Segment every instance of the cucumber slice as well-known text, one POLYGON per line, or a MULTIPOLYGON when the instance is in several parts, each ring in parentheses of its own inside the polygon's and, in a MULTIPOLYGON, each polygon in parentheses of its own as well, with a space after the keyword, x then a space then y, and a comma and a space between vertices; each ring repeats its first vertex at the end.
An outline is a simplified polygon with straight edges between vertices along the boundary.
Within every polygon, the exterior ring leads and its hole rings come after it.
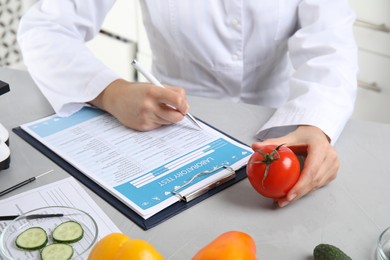
POLYGON ((24 231, 20 234, 17 237, 15 241, 16 246, 21 249, 28 250, 38 250, 46 246, 47 242, 48 242, 48 238, 45 230, 39 227, 31 227, 24 231))
POLYGON ((68 221, 62 223, 55 228, 52 233, 52 237, 55 242, 62 243, 74 243, 82 239, 84 232, 83 228, 82 227, 78 222, 72 221, 68 221))
POLYGON ((58 244, 51 244, 45 247, 41 250, 41 259, 44 260, 64 260, 71 259, 71 256, 72 258, 74 252, 73 247, 68 244, 56 243, 58 244))

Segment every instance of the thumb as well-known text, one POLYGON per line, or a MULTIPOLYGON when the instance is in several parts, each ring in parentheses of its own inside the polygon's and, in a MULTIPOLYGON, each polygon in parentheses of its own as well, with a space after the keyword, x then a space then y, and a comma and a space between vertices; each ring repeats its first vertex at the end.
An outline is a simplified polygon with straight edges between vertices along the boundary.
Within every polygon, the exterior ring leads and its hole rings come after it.
POLYGON ((307 150, 308 146, 303 144, 299 144, 295 142, 288 136, 282 136, 284 137, 268 139, 260 142, 256 142, 252 144, 252 148, 253 150, 257 150, 261 148, 262 146, 267 145, 279 145, 284 144, 293 151, 296 155, 303 156, 307 156, 307 150))
POLYGON ((253 143, 252 145, 252 149, 256 150, 265 145, 279 145, 284 144, 288 145, 288 144, 290 140, 287 136, 285 136, 278 138, 274 138, 268 139, 253 143))

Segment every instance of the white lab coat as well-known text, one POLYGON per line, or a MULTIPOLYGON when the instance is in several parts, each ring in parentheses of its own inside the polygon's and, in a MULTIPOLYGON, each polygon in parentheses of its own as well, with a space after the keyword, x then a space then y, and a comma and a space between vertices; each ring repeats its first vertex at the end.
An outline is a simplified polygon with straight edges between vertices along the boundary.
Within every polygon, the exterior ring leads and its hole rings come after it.
MULTIPOLYGON (((141 0, 144 21, 153 53, 153 73, 161 82, 185 88, 188 94, 255 104, 277 108, 275 113, 261 129, 259 136, 269 133, 268 129, 288 129, 301 124, 318 126, 335 142, 352 112, 356 93, 357 49, 354 41, 352 27, 355 17, 346 0, 192 0, 141 0)), ((41 0, 22 18, 18 35, 25 62, 33 78, 59 115, 68 115, 76 111, 99 94, 108 84, 119 77, 94 57, 84 44, 98 33, 105 16, 116 0, 65 0, 59 1, 41 0)))

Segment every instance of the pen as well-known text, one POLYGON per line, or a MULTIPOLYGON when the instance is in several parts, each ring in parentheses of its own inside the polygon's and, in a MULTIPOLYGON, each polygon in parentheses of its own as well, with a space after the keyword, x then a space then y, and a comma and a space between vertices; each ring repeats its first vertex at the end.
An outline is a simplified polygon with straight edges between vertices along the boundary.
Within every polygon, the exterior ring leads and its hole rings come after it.
MULTIPOLYGON (((138 71, 148 80, 154 85, 160 87, 164 88, 164 86, 148 71, 142 67, 138 61, 134 59, 131 64, 132 64, 133 67, 138 71)), ((190 113, 186 113, 185 116, 197 126, 201 129, 202 129, 201 125, 199 123, 190 113)))
POLYGON ((53 170, 51 170, 37 176, 30 178, 15 185, 5 190, 0 192, 0 197, 19 188, 31 182, 32 182, 38 178, 39 178, 49 173, 53 172, 53 170))
MULTIPOLYGON (((62 217, 65 215, 61 213, 57 213, 59 214, 38 214, 28 215, 24 217, 27 219, 32 219, 45 218, 58 217, 62 217)), ((0 216, 0 221, 14 220, 15 219, 21 215, 10 215, 8 216, 0 216)))

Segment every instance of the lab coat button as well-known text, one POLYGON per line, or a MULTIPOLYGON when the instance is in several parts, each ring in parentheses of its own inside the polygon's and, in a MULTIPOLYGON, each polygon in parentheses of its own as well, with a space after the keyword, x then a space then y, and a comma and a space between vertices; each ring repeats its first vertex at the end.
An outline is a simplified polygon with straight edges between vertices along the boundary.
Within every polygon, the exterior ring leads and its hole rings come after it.
POLYGON ((239 22, 237 19, 231 19, 230 22, 231 25, 236 26, 240 23, 239 22))
POLYGON ((239 58, 240 57, 236 54, 233 54, 232 56, 232 60, 238 60, 239 58))

